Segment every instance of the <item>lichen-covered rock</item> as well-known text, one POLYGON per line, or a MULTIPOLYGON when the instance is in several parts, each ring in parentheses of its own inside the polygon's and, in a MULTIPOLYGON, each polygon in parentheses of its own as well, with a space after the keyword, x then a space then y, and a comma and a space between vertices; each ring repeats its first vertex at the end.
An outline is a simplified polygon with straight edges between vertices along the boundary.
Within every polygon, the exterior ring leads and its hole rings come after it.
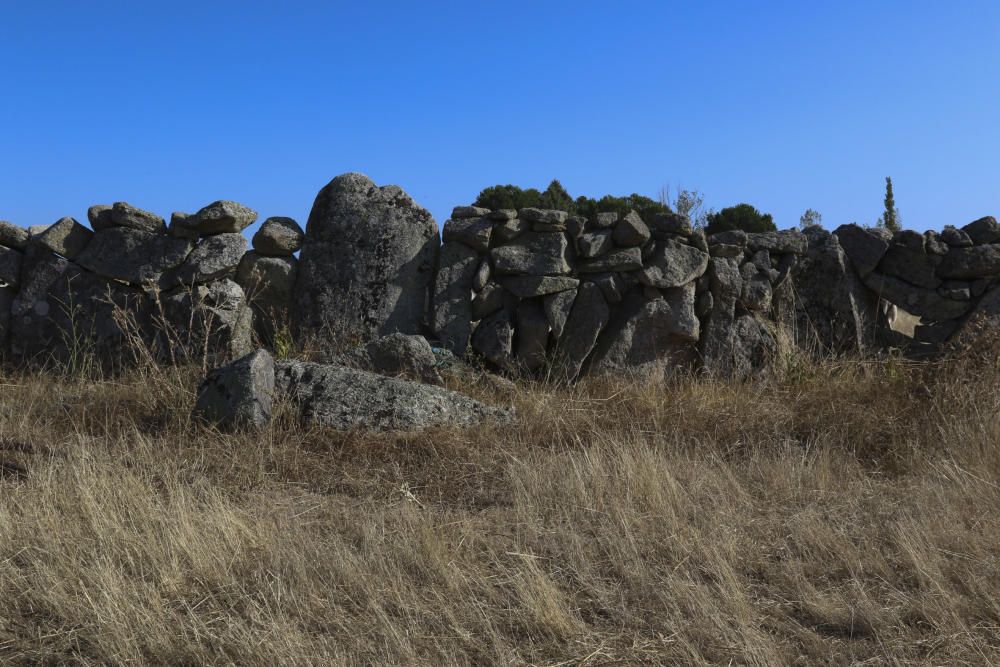
POLYGON ((571 269, 569 262, 569 244, 566 235, 560 232, 540 232, 530 231, 525 232, 509 243, 492 249, 491 254, 494 270, 497 274, 536 275, 561 275, 570 273, 571 269))
POLYGON ((322 360, 326 363, 332 363, 391 377, 401 377, 416 381, 434 384, 441 384, 442 380, 436 368, 437 360, 431 346, 424 337, 417 335, 409 335, 396 333, 375 340, 342 354, 330 355, 322 360))
POLYGON ((976 245, 997 243, 1000 239, 1000 225, 994 217, 990 216, 986 216, 964 226, 962 229, 976 245))
POLYGON ((643 269, 639 274, 639 279, 643 284, 663 289, 684 285, 696 279, 706 271, 709 260, 709 255, 692 246, 683 244, 673 240, 666 240, 658 243, 652 256, 647 260, 643 269))
POLYGON ((206 354, 210 360, 220 362, 244 356, 253 348, 253 315, 242 288, 235 282, 226 278, 204 285, 198 285, 192 288, 178 288, 175 292, 159 296, 163 314, 156 334, 156 346, 160 354, 173 363, 192 358, 197 359, 206 354))
POLYGON ((279 395, 288 396, 299 409, 301 417, 305 422, 341 430, 416 431, 439 426, 472 426, 485 421, 506 421, 510 419, 510 411, 485 405, 467 396, 438 387, 380 375, 341 366, 292 361, 277 363, 275 385, 279 395))
POLYGON ((840 226, 834 231, 840 246, 847 255, 860 276, 864 277, 873 271, 878 265, 889 248, 889 243, 877 235, 853 223, 840 226))
POLYGON ((394 332, 420 334, 428 307, 438 251, 438 228, 429 212, 418 205, 398 186, 379 187, 363 174, 351 173, 335 177, 317 196, 308 220, 306 238, 301 252, 293 320, 300 333, 324 336, 352 335, 364 342, 394 332))
MULTIPOLYGON (((509 243, 522 234, 530 229, 530 223, 524 220, 513 218, 504 218, 497 222, 495 220, 492 235, 495 243, 500 244, 509 243)), ((494 217, 490 219, 496 220, 494 217)))
POLYGON ((484 257, 480 262, 473 280, 472 288, 476 293, 482 290, 490 280, 492 275, 492 268, 488 258, 484 257))
POLYGON ((488 218, 460 218, 447 220, 443 228, 442 237, 445 242, 453 241, 462 243, 481 253, 486 252, 489 248, 494 226, 488 218))
POLYGON ((651 237, 651 233, 649 229, 638 214, 634 211, 630 211, 623 219, 618 222, 614 229, 612 236, 614 243, 621 247, 632 247, 644 245, 651 237))
POLYGON ((115 225, 113 215, 113 207, 108 205, 99 204, 88 207, 88 220, 93 231, 97 231, 111 227, 115 225))
POLYGON ((194 246, 190 240, 173 238, 165 234, 155 234, 128 227, 117 226, 96 232, 87 246, 75 259, 79 265, 103 277, 122 281, 135 285, 157 283, 164 272, 182 264, 194 246))
POLYGON ((243 256, 237 268, 235 280, 243 290, 246 298, 251 305, 254 314, 253 321, 254 332, 259 340, 273 345, 277 334, 288 325, 289 309, 292 302, 294 286, 298 271, 298 260, 293 256, 262 256, 251 250, 243 256))
POLYGON ((195 247, 181 265, 164 274, 160 282, 162 287, 167 288, 179 285, 190 285, 204 283, 233 275, 245 255, 248 243, 244 235, 237 233, 225 233, 204 238, 195 247))
POLYGON ((553 338, 559 339, 562 335, 572 307, 578 292, 574 289, 549 294, 543 297, 543 307, 548 323, 551 328, 553 338))
POLYGON ((569 217, 569 213, 564 211, 533 208, 522 208, 518 213, 518 217, 529 222, 546 223, 565 223, 569 217))
MULTIPOLYGON (((453 208, 451 218, 454 220, 470 218, 479 218, 491 215, 490 209, 473 206, 457 206, 453 208)), ((516 217, 516 212, 515 215, 511 217, 516 217)))
POLYGON ((194 227, 202 236, 225 233, 238 233, 253 223, 257 218, 257 212, 237 202, 226 200, 218 200, 202 208, 191 218, 187 222, 189 227, 194 227))
POLYGON ((940 235, 941 241, 951 247, 968 247, 974 245, 970 236, 964 231, 949 225, 944 228, 940 235))
POLYGON ((1000 274, 1000 244, 990 244, 971 247, 952 247, 937 268, 937 275, 944 279, 972 279, 1000 274))
POLYGON ((252 243, 254 249, 259 255, 280 257, 293 255, 300 250, 304 241, 304 232, 294 219, 286 217, 271 217, 266 220, 253 236, 252 243))
POLYGON ((475 250, 459 241, 445 241, 441 248, 438 267, 434 285, 432 327, 435 336, 442 345, 460 357, 465 355, 471 333, 472 309, 472 299, 471 294, 474 280, 478 271, 480 259, 475 250))
POLYGON ((165 231, 165 222, 163 218, 151 212, 133 206, 125 202, 115 202, 112 208, 111 217, 112 225, 129 228, 150 233, 161 233, 165 231))
POLYGON ((509 309, 502 308, 481 320, 472 335, 471 346, 478 354, 498 368, 508 368, 511 364, 512 359, 514 327, 512 314, 509 309))
POLYGON ((929 289, 935 289, 941 285, 942 279, 936 275, 936 265, 939 260, 933 255, 928 255, 923 249, 917 250, 907 246, 894 244, 888 250, 879 264, 878 270, 884 274, 897 277, 913 285, 929 289))
POLYGON ((611 230, 599 230, 582 234, 577 241, 577 245, 579 256, 583 258, 591 258, 598 257, 610 251, 614 248, 614 244, 611 230))
POLYGON ((648 225, 654 237, 661 238, 665 238, 669 235, 688 236, 692 236, 693 230, 689 219, 686 215, 671 212, 667 213, 654 214, 649 218, 648 225))
POLYGON ((493 282, 489 282, 479 292, 472 301, 471 308, 471 320, 478 321, 494 313, 502 308, 505 302, 505 290, 497 283, 493 282))
POLYGON ((500 284, 510 292, 520 298, 530 298, 570 290, 575 290, 579 284, 579 280, 574 278, 554 276, 514 276, 500 278, 500 284))
POLYGON ((750 233, 746 235, 747 240, 746 245, 753 252, 765 249, 775 253, 785 253, 802 254, 806 252, 808 245, 808 241, 805 235, 797 230, 783 230, 771 232, 750 233))
POLYGON ((618 249, 596 258, 578 262, 576 267, 577 273, 595 273, 636 271, 642 268, 642 253, 640 247, 631 247, 618 249))
POLYGON ((30 234, 28 230, 7 221, 0 220, 0 246, 23 251, 26 247, 30 238, 30 234))
POLYGON ((626 373, 646 378, 661 377, 673 367, 690 365, 694 358, 694 344, 699 338, 700 323, 694 312, 695 292, 694 282, 684 286, 668 289, 662 296, 633 291, 627 296, 620 310, 601 334, 588 365, 588 372, 593 374, 626 373))
POLYGON ((699 345, 703 367, 710 372, 724 375, 732 372, 734 355, 732 334, 737 302, 742 292, 742 280, 738 268, 733 260, 725 258, 712 258, 709 263, 708 273, 713 303, 713 307, 706 318, 699 345))
POLYGON ((601 332, 607 324, 611 313, 600 287, 594 283, 583 283, 580 287, 562 334, 555 349, 553 367, 553 376, 567 382, 571 382, 577 378, 585 361, 593 349, 601 332))
POLYGON ((211 372, 200 385, 194 411, 195 416, 205 420, 220 428, 229 430, 244 428, 257 429, 265 427, 271 419, 275 388, 275 367, 273 359, 266 350, 260 349, 211 372))
POLYGON ((64 217, 49 227, 36 238, 38 242, 53 252, 69 259, 74 259, 84 250, 93 236, 93 232, 70 217, 64 217))

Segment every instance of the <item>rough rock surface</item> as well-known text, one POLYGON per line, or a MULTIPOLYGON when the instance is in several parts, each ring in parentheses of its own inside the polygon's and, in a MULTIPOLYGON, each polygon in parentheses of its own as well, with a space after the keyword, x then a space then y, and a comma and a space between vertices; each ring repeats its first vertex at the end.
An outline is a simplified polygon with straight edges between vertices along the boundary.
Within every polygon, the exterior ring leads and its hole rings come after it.
POLYGON ((151 233, 162 233, 165 229, 165 222, 162 217, 150 212, 133 206, 125 202, 117 202, 113 205, 110 217, 113 225, 151 233))
POLYGON ((294 219, 286 217, 271 217, 266 220, 254 235, 252 241, 253 249, 262 256, 290 256, 301 249, 304 239, 304 232, 294 219))
POLYGON ((0 245, 17 250, 24 250, 29 240, 30 236, 28 230, 13 224, 7 221, 0 220, 0 245))
POLYGON ((667 240, 659 244, 639 275, 639 280, 644 284, 659 288, 667 288, 676 287, 689 283, 705 273, 708 265, 709 255, 694 247, 679 243, 673 240, 667 240))
POLYGON ((400 377, 426 383, 439 384, 443 381, 436 368, 437 360, 432 348, 424 337, 417 335, 409 335, 396 333, 378 339, 342 354, 330 355, 323 359, 324 363, 338 364, 391 377, 400 377))
POLYGON ((511 293, 520 298, 528 298, 576 289, 579 284, 579 280, 574 278, 553 276, 514 276, 500 278, 500 284, 511 293))
POLYGON ((493 223, 487 218, 461 218, 459 219, 449 219, 444 226, 442 236, 444 242, 454 241, 462 243, 479 252, 486 252, 489 248, 493 230, 493 223))
POLYGON ((525 232, 509 243, 492 249, 491 255, 495 272, 499 274, 543 275, 560 275, 570 273, 571 269, 569 262, 569 243, 565 234, 558 232, 530 232, 525 232))
POLYGON ((265 350, 257 350, 225 366, 213 370, 200 385, 194 411, 195 415, 223 429, 262 428, 270 421, 275 391, 275 366, 272 356, 265 350))
POLYGON ((472 348, 485 359, 498 368, 506 368, 510 366, 512 360, 514 327, 513 314, 508 310, 502 309, 493 313, 481 320, 472 335, 471 342, 472 348))
POLYGON ((20 282, 23 254, 18 251, 0 245, 0 282, 4 286, 16 287, 20 282))
POLYGON ((584 363, 596 344, 599 334, 608 323, 611 312, 599 286, 594 283, 582 283, 555 351, 554 368, 555 377, 565 381, 572 381, 577 378, 584 363))
POLYGON ((322 335, 353 334, 364 342, 391 333, 420 333, 429 303, 438 249, 438 228, 429 212, 415 203, 403 190, 396 186, 379 187, 361 173, 339 175, 320 191, 314 203, 307 225, 306 239, 301 252, 293 320, 300 333, 322 335))
POLYGON ((253 310, 253 327, 258 339, 272 345, 277 333, 288 324, 288 310, 291 303, 298 271, 298 259, 292 256, 286 257, 262 256, 252 251, 244 254, 237 268, 235 279, 242 289, 253 310))
POLYGON ((253 223, 257 218, 257 212, 239 203, 227 200, 219 200, 204 207, 187 221, 189 227, 196 228, 201 235, 210 235, 224 233, 238 233, 253 223))
POLYGON ((838 239, 840 245, 844 250, 857 271, 862 277, 867 275, 875 269, 889 248, 889 244, 885 240, 856 224, 852 223, 839 226, 834 232, 838 239))
POLYGON ((471 333, 472 309, 471 290, 473 281, 478 271, 479 256, 473 249, 458 241, 446 241, 441 248, 438 267, 434 285, 432 327, 435 336, 442 345, 460 357, 465 355, 471 333))
POLYGON ((152 282, 157 283, 164 272, 180 265, 192 250, 193 244, 190 240, 173 238, 164 234, 154 234, 127 227, 118 226, 96 232, 87 247, 77 256, 76 261, 79 265, 103 277, 122 281, 135 285, 141 285, 152 282))
POLYGON ((159 323, 157 334, 157 348, 164 357, 174 362, 208 351, 210 359, 223 361, 246 355, 252 348, 253 315, 242 289, 237 283, 229 279, 223 279, 204 285, 198 285, 193 288, 178 288, 175 292, 160 296, 164 321, 159 323))
POLYGON ((471 426, 487 420, 505 421, 510 419, 510 411, 485 405, 467 396, 438 387, 380 375, 341 366, 292 361, 277 363, 275 387, 279 395, 287 395, 298 406, 303 421, 342 430, 416 431, 438 426, 471 426))
POLYGON ((191 285, 209 282, 234 274, 247 249, 246 237, 238 233, 225 233, 204 238, 195 247, 182 264, 164 275, 161 281, 161 287, 170 287, 178 285, 191 285))
POLYGON ((42 234, 37 237, 38 242, 52 251, 68 259, 74 259, 84 250, 94 233, 70 217, 64 217, 46 229, 42 234))

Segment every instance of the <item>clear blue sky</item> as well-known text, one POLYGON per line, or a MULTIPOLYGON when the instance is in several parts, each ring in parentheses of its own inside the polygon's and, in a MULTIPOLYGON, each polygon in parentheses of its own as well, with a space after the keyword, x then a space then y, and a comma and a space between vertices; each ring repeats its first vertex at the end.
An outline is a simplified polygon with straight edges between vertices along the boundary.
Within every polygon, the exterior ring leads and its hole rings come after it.
POLYGON ((313 2, 214 1, 157 3, 2 0, 0 18, 0 217, 24 225, 47 223, 67 214, 84 221, 88 204, 124 200, 165 215, 227 197, 248 204, 266 215, 291 215, 304 224, 315 193, 334 175, 361 170, 381 184, 398 183, 443 222, 453 205, 472 201, 481 188, 498 182, 541 187, 557 176, 572 194, 656 194, 664 184, 701 189, 714 209, 745 200, 774 215, 779 227, 793 226, 807 206, 821 211, 827 228, 849 221, 873 222, 880 213, 884 176, 891 175, 905 226, 936 229, 1000 211, 1000 1, 799 2, 313 2))

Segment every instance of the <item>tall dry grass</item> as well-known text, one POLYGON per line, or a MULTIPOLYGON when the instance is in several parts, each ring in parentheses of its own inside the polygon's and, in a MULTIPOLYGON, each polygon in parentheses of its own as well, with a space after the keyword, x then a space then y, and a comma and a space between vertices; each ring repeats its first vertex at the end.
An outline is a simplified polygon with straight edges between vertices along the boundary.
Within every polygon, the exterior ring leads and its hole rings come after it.
POLYGON ((656 386, 599 380, 567 388, 521 383, 511 395, 491 384, 463 387, 489 401, 516 403, 519 418, 511 426, 382 435, 303 429, 284 413, 262 434, 220 434, 188 419, 199 372, 194 369, 144 367, 123 378, 98 382, 7 372, 0 381, 0 664, 156 665, 505 664, 985 665, 1000 662, 1000 393, 997 345, 939 363, 831 361, 818 365, 790 359, 770 378, 748 383, 693 378, 656 386))

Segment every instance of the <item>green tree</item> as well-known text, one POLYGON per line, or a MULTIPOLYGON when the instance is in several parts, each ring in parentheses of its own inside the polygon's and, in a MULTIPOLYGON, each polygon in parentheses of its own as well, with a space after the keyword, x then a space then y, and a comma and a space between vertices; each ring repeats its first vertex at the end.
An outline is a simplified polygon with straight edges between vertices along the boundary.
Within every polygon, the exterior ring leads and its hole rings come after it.
POLYGON ((709 214, 707 218, 706 233, 712 234, 724 231, 737 230, 742 230, 749 233, 776 231, 777 229, 770 214, 762 213, 750 204, 742 203, 736 206, 724 208, 718 212, 709 214))
POLYGON ((539 203, 539 208, 566 211, 571 213, 575 212, 576 205, 573 199, 558 180, 554 178, 547 188, 541 195, 539 203))
POLYGON ((501 209, 519 209, 527 207, 538 207, 541 199, 541 193, 536 189, 532 188, 524 190, 517 186, 509 184, 489 187, 482 190, 473 204, 494 210, 501 209))
POLYGON ((901 231, 902 227, 901 219, 898 208, 895 205, 892 182, 890 177, 886 177, 886 188, 884 200, 884 211, 882 216, 877 223, 878 227, 886 229, 894 233, 901 231))
POLYGON ((822 228, 821 219, 822 221, 822 215, 813 209, 809 208, 800 216, 799 227, 803 230, 813 227, 817 227, 822 228))

